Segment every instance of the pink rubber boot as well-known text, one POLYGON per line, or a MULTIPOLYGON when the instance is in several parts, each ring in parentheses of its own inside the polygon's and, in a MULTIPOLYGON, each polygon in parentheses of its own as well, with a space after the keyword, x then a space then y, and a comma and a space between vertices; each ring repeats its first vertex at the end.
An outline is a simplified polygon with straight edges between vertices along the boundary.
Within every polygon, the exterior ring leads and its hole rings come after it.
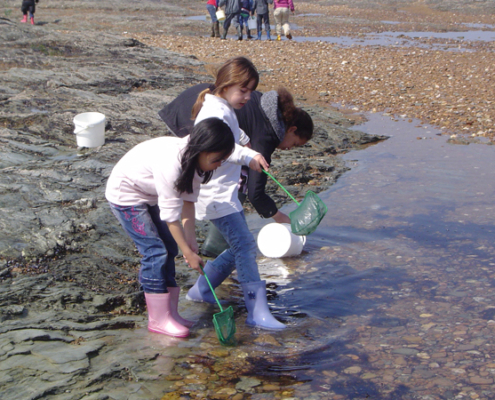
POLYGON ((27 23, 27 15, 24 15, 22 20, 19 22, 23 23, 27 23))
POLYGON ((145 297, 148 311, 148 330, 152 332, 159 333, 175 337, 187 337, 189 334, 189 329, 178 322, 173 318, 172 309, 172 297, 170 293, 153 294, 149 293, 145 293, 145 297))
POLYGON ((30 19, 30 23, 33 25, 35 25, 34 18, 35 17, 31 17, 30 19))
POLYGON ((167 287, 168 292, 170 293, 171 299, 171 305, 170 303, 172 316, 177 322, 188 328, 192 327, 193 326, 195 322, 193 321, 187 320, 183 318, 179 315, 178 308, 180 289, 179 287, 167 287))

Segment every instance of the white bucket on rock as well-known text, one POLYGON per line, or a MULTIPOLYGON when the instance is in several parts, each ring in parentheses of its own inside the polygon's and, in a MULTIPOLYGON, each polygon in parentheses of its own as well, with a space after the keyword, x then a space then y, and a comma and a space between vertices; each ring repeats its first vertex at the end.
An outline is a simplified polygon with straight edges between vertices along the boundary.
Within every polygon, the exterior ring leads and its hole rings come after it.
POLYGON ((257 242, 259 250, 265 257, 274 258, 278 258, 294 256, 300 254, 306 241, 306 237, 293 234, 289 224, 270 223, 261 229, 258 235, 257 242))
POLYGON ((252 16, 251 15, 248 19, 248 29, 252 30, 253 29, 257 29, 257 24, 256 17, 252 16))
POLYGON ((105 123, 106 119, 105 115, 97 112, 87 112, 75 116, 73 120, 75 127, 74 134, 76 134, 77 144, 78 147, 87 147, 89 148, 102 146, 105 141, 105 123))

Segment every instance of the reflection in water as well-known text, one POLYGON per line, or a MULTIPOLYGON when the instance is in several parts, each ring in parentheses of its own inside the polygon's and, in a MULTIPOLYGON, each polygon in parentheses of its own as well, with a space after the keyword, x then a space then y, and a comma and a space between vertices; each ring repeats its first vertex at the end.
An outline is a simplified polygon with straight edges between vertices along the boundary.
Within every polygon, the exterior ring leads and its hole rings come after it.
MULTIPOLYGON (((493 285, 495 276, 492 272, 495 265, 493 238, 495 230, 493 210, 495 157, 493 147, 479 144, 465 146, 448 144, 445 136, 438 136, 436 131, 427 127, 420 128, 405 122, 393 122, 385 117, 372 114, 370 122, 357 128, 370 133, 392 135, 390 139, 365 150, 348 154, 345 158, 355 167, 321 196, 329 207, 328 213, 317 231, 309 237, 301 257, 281 260, 262 259, 264 266, 283 265, 290 270, 290 283, 284 278, 278 291, 281 295, 275 299, 275 307, 281 314, 284 310, 297 310, 308 317, 301 320, 285 319, 292 325, 291 334, 286 332, 279 339, 286 347, 293 335, 307 335, 302 347, 287 357, 287 348, 279 351, 279 357, 256 367, 258 375, 287 372, 299 382, 307 382, 294 389, 294 397, 310 395, 322 399, 337 395, 347 398, 421 398, 428 395, 435 399, 463 394, 492 392, 494 369, 486 368, 486 360, 495 355, 491 347, 494 337, 493 285)), ((277 282, 273 267, 266 279, 277 282)))
MULTIPOLYGON (((269 303, 274 315, 289 326, 283 332, 266 332, 245 326, 246 313, 240 288, 235 279, 229 279, 216 291, 220 298, 229 299, 235 308, 238 347, 225 348, 218 343, 211 320, 217 308, 210 305, 180 301, 181 313, 187 319, 199 319, 188 339, 181 339, 177 345, 147 339, 140 344, 129 340, 130 351, 157 351, 156 368, 163 369, 163 378, 155 381, 153 391, 171 398, 233 398, 237 393, 248 399, 387 399, 494 399, 495 355, 495 298, 495 263, 493 239, 495 230, 494 193, 495 147, 483 144, 454 145, 433 129, 372 114, 369 122, 356 128, 372 133, 392 136, 388 140, 344 156, 352 168, 330 190, 319 194, 330 209, 316 232, 310 235, 301 256, 283 259, 259 258, 260 272, 267 281, 269 303)), ((248 221, 255 235, 267 221, 250 214, 248 221)), ((289 212, 295 205, 289 205, 282 210, 289 212)))

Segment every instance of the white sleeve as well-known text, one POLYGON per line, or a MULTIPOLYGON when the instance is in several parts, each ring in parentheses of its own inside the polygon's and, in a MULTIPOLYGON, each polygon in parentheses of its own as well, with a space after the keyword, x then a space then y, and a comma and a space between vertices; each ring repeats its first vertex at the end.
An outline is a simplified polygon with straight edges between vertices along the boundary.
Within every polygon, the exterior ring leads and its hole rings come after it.
POLYGON ((244 131, 240 128, 239 127, 240 131, 240 136, 239 143, 243 146, 247 145, 250 141, 250 139, 244 131))
POLYGON ((153 166, 153 170, 152 172, 158 198, 158 204, 160 211, 160 219, 167 222, 172 222, 180 220, 182 211, 183 201, 179 194, 175 188, 175 182, 180 172, 179 170, 180 166, 179 162, 172 163, 168 160, 170 162, 160 162, 156 165, 153 166))
POLYGON ((260 153, 257 152, 247 147, 242 146, 238 144, 236 144, 233 152, 230 156, 226 161, 239 165, 249 166, 249 164, 254 157, 260 153))

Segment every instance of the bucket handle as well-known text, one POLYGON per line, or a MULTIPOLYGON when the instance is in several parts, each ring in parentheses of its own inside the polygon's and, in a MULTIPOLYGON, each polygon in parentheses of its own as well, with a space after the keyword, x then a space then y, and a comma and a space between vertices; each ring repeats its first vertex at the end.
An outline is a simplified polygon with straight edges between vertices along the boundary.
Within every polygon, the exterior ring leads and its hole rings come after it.
POLYGON ((74 134, 78 134, 85 130, 89 128, 91 128, 97 125, 99 122, 97 123, 89 124, 80 128, 81 129, 76 129, 74 132, 74 134))

